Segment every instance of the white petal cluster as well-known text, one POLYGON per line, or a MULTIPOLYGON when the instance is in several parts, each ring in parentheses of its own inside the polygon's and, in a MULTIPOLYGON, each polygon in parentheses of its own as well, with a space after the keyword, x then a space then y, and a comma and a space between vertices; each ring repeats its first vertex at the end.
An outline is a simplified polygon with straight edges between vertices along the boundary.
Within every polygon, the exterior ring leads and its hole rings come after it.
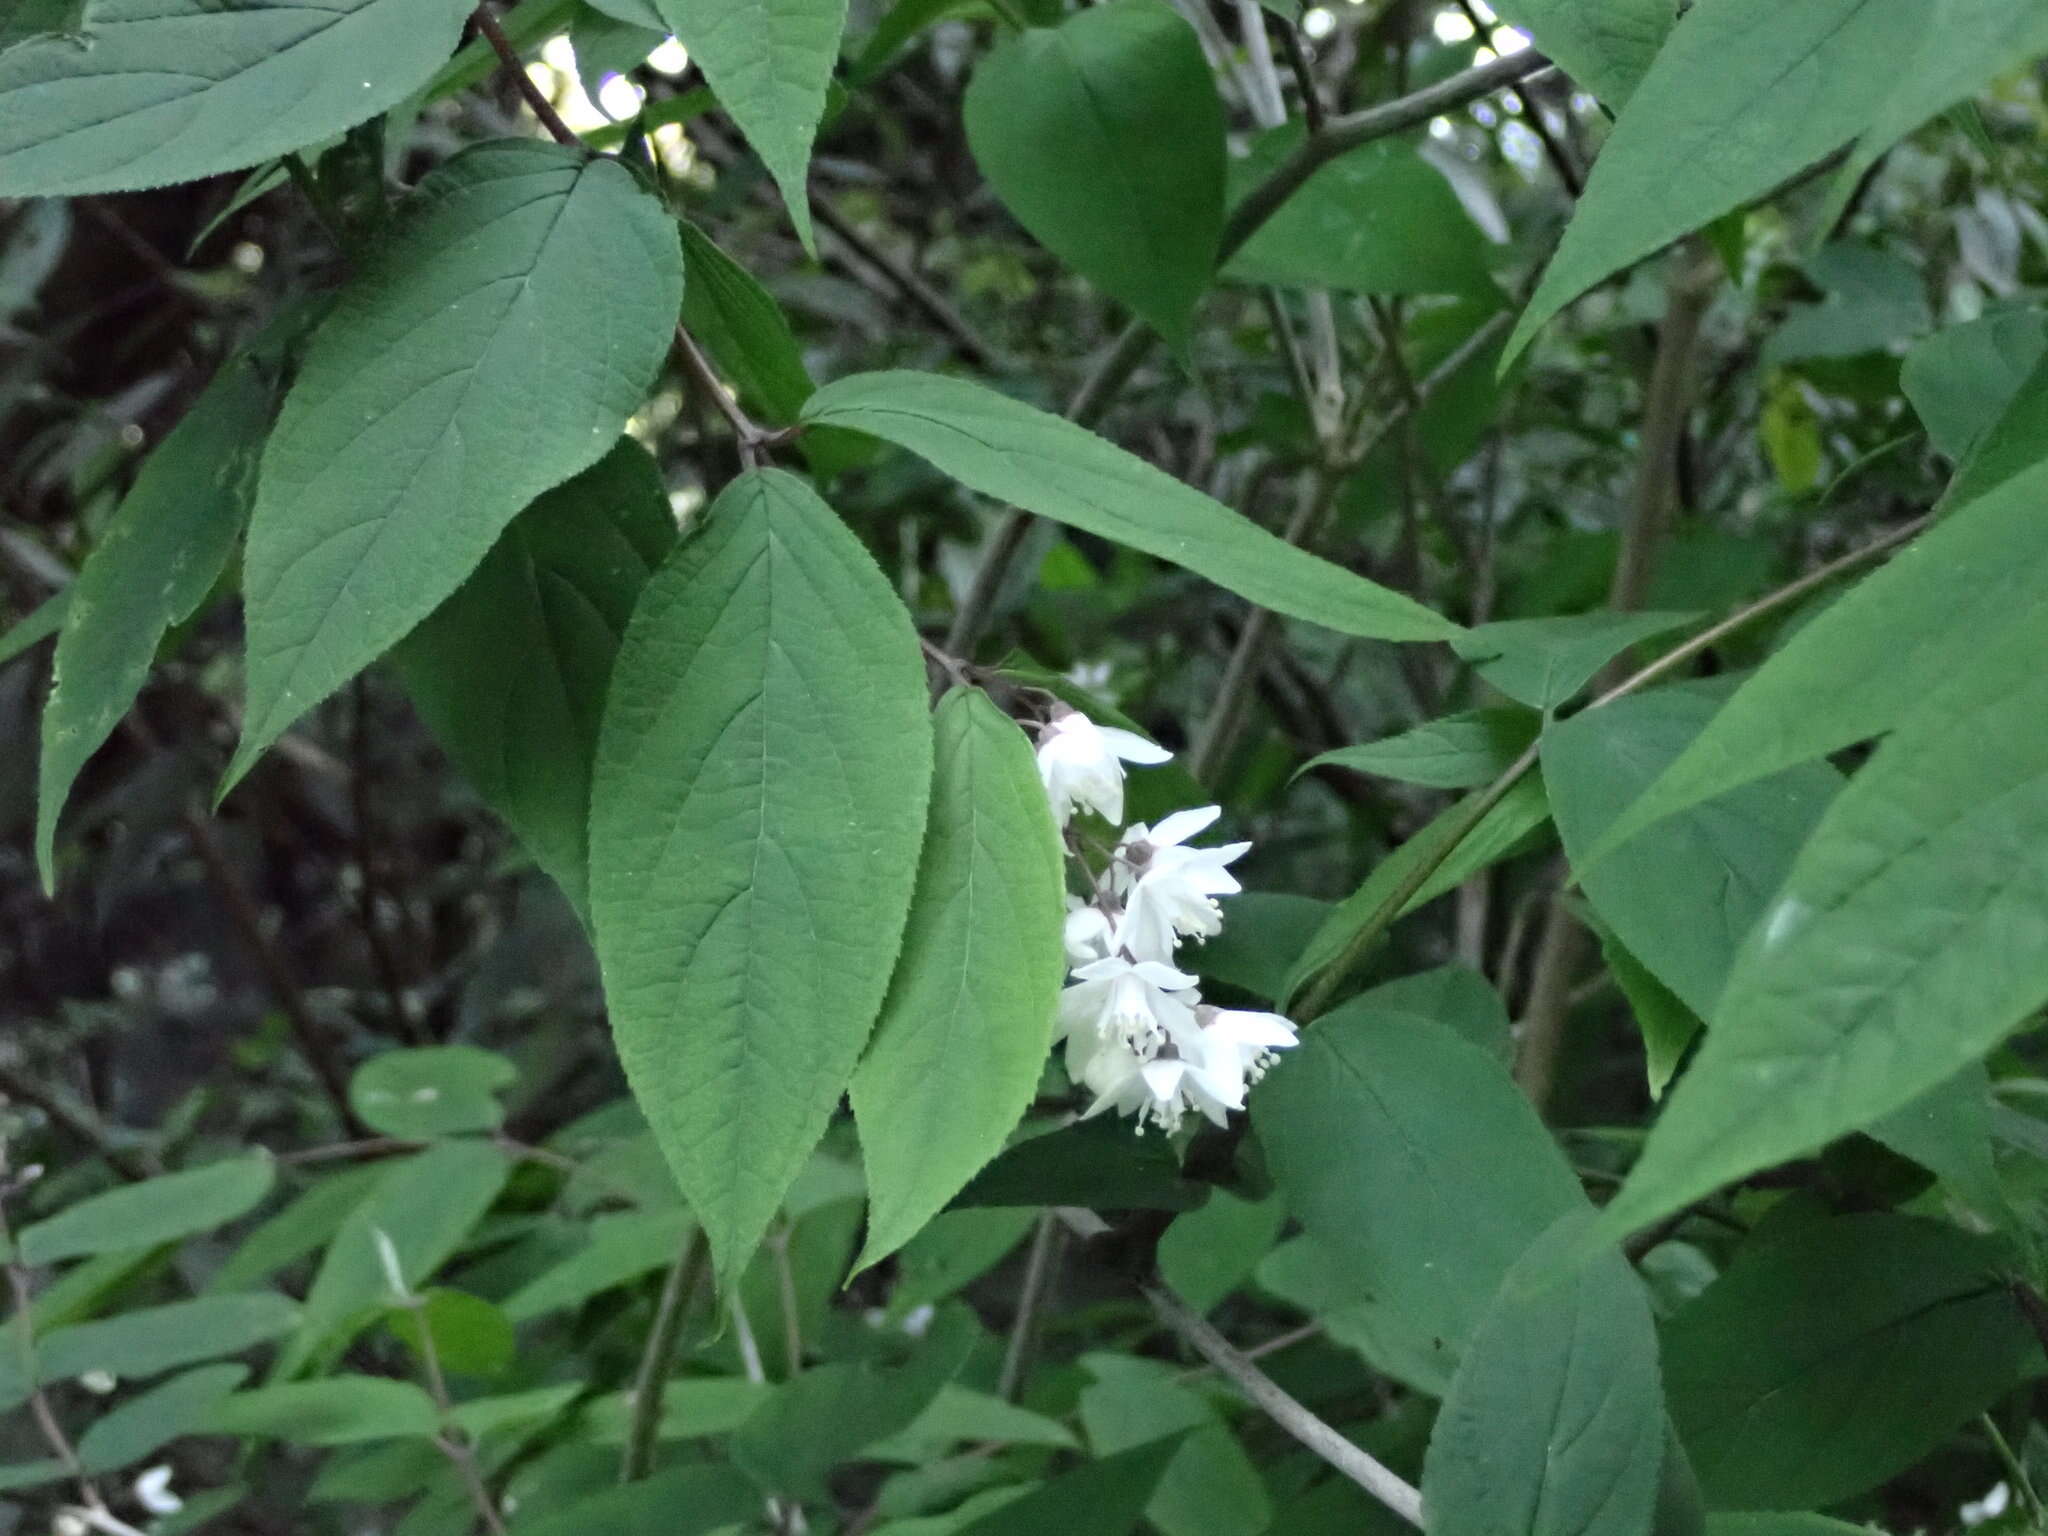
MULTIPOLYGON (((1112 1110, 1171 1133, 1191 1108, 1221 1127, 1282 1050, 1297 1043, 1292 1023, 1277 1014, 1219 1009, 1201 1002, 1196 979, 1174 966, 1175 949, 1188 938, 1201 942, 1221 931, 1223 915, 1218 898, 1242 889, 1227 867, 1249 850, 1247 841, 1202 849, 1189 844, 1220 817, 1219 807, 1174 812, 1152 827, 1136 823, 1119 833, 1106 870, 1091 874, 1095 899, 1070 898, 1063 939, 1072 978, 1061 999, 1058 1021, 1070 1077, 1094 1094, 1088 1116, 1112 1110)), ((1124 803, 1124 763, 1157 764, 1171 755, 1135 734, 1097 725, 1077 712, 1062 712, 1041 730, 1037 756, 1042 780, 1063 829, 1078 807, 1120 824, 1124 803)))

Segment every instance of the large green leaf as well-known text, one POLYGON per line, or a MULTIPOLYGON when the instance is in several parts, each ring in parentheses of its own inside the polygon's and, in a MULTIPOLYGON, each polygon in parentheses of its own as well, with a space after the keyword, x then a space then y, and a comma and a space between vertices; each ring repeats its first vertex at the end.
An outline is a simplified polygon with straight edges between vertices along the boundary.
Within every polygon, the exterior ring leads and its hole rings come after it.
MULTIPOLYGON (((1968 461, 2014 401, 2016 395, 2048 353, 2048 317, 2030 309, 1996 313, 1937 331, 1911 348, 1901 365, 1900 384, 1937 448, 1958 465, 1968 461)), ((2036 457, 2042 444, 2035 439, 2036 457)))
POLYGON ((2038 1366, 2039 1348, 1998 1275, 2003 1255, 1997 1246, 1942 1224, 1887 1213, 1803 1223, 1746 1245, 1720 1279, 1672 1319, 1664 1331, 1664 1372, 1670 1409, 1711 1504, 1721 1508, 1770 1509, 1830 1504, 1864 1491, 1913 1462, 2038 1366))
POLYGON ((726 111, 755 148, 780 188, 797 230, 807 249, 814 245, 806 182, 812 147, 823 114, 847 13, 846 0, 652 0, 653 8, 687 50, 726 111))
POLYGON ((118 725, 140 691, 165 633, 191 616, 210 593, 241 533, 256 487, 256 469, 276 401, 275 369, 246 355, 231 360, 147 461, 99 544, 81 568, 70 595, 56 649, 53 686, 43 717, 36 840, 37 861, 47 889, 55 885, 54 846, 59 817, 77 774, 118 725))
POLYGON ((747 400, 770 421, 785 425, 795 420, 814 386, 786 316, 757 278, 729 256, 693 224, 685 221, 681 226, 687 276, 683 316, 691 332, 747 400))
POLYGON ((1349 1267, 1351 1280, 1428 1346, 1448 1372, 1519 1255, 1556 1219, 1582 1207, 1583 1197, 1569 1167, 1500 1061, 1430 1019, 1380 1011, 1360 999, 1325 1016, 1278 1065, 1253 1099, 1254 1124, 1277 1183, 1310 1237, 1349 1267))
POLYGON ((1888 1114, 1940 1085, 1987 1051, 2048 995, 2048 676, 2032 648, 1963 676, 1925 704, 1849 783, 1821 821, 1738 957, 1699 1054, 1672 1095, 1622 1193, 1610 1208, 1611 1228, 1651 1220, 1743 1174, 1807 1152, 1888 1114))
POLYGON ((1085 429, 965 380, 905 370, 854 375, 822 387, 805 406, 806 421, 861 431, 906 447, 975 491, 1176 563, 1277 612, 1352 634, 1395 640, 1449 639, 1461 629, 1408 598, 1302 551, 1085 429))
POLYGON ((1264 1481, 1214 1406, 1177 1379, 1179 1372, 1165 1363, 1105 1351, 1084 1356, 1082 1364, 1095 1381, 1080 1392, 1079 1413, 1091 1447, 1098 1456, 1114 1455, 1181 1433, 1180 1449, 1164 1471, 1145 1510, 1146 1521, 1163 1536, 1263 1536, 1272 1526, 1273 1512, 1264 1481))
POLYGON ((623 439, 605 459, 536 500, 505 529, 477 569, 399 647, 394 657, 420 714, 478 792, 506 819, 580 912, 587 906, 587 835, 591 774, 605 693, 618 643, 641 589, 674 541, 674 525, 657 465, 640 446, 623 439))
POLYGON ((199 1431, 213 1408, 248 1377, 248 1367, 238 1364, 198 1366, 122 1404, 95 1422, 79 1440, 76 1452, 87 1473, 98 1474, 118 1470, 140 1460, 174 1440, 199 1431))
POLYGON ((1597 859, 1653 822, 1740 786, 1885 732, 1954 675, 1981 667, 1983 653, 1994 648, 2017 656, 2048 643, 2048 610, 2034 599, 2048 584, 2048 522, 2039 513, 2048 489, 2048 464, 2038 464, 1942 521, 1804 626, 1745 683, 1675 762, 1612 824, 1591 856, 1597 859))
POLYGON ((1175 1435, 1087 1463, 1040 1485, 1022 1497, 959 1527, 954 1536, 1044 1536, 1051 1531, 1065 1536, 1125 1536, 1137 1526, 1159 1482, 1181 1447, 1181 1436, 1175 1435))
POLYGON ((922 668, 911 620, 860 542, 800 479, 766 470, 735 480, 647 586, 621 647, 601 736, 592 803, 592 916, 616 1040, 634 1091, 711 1243, 721 1275, 735 1275, 806 1159, 850 1078, 888 986, 917 871, 933 752, 922 668))
POLYGON ((232 784, 283 729, 424 620, 477 566, 508 523, 535 497, 602 458, 641 399, 667 348, 681 300, 681 255, 674 223, 621 165, 544 144, 503 140, 466 150, 423 181, 399 227, 367 260, 315 337, 265 453, 246 557, 249 693, 242 741, 225 782, 232 784))
POLYGON ((269 1191, 275 1178, 275 1163, 267 1156, 243 1156, 129 1185, 89 1198, 20 1232, 17 1247, 22 1262, 44 1266, 66 1259, 159 1244, 224 1226, 252 1210, 269 1191))
POLYGON ((1022 730, 978 690, 958 690, 941 702, 934 721, 936 751, 929 824, 901 950, 872 1044, 852 1081, 851 1095, 872 1201, 862 1265, 875 1262, 914 1236, 1001 1148, 1031 1102, 1044 1068, 1063 975, 1064 853, 1029 743, 1022 730))
POLYGON ((1599 97, 1611 110, 1620 111, 1644 76, 1672 28, 1678 9, 1670 0, 1503 0, 1494 8, 1508 24, 1527 30, 1537 45, 1582 87, 1599 97))
MULTIPOLYGON (((1384 140, 1362 146, 1324 165, 1269 218, 1226 265, 1224 276, 1238 281, 1378 294, 1426 294, 1490 292, 1485 241, 1442 173, 1405 142, 1384 140)), ((1231 164, 1232 190, 1241 197, 1273 170, 1300 141, 1301 129, 1292 125, 1259 136, 1247 157, 1231 164)))
POLYGON ((1800 765, 1664 820, 1591 864, 1582 861, 1610 824, 1708 724, 1728 691, 1716 683, 1665 688, 1633 695, 1555 726, 1543 736, 1543 769, 1561 838, 1596 912, 1633 955, 1695 1013, 1710 1016, 1740 944, 1778 889, 1800 848, 1841 786, 1841 776, 1824 762, 1800 765))
MULTIPOLYGON (((36 1340, 36 1365, 41 1382, 60 1382, 101 1371, 121 1379, 141 1379, 193 1363, 239 1353, 287 1332, 299 1318, 299 1309, 283 1296, 264 1292, 205 1297, 131 1310, 106 1319, 57 1327, 36 1340)), ((24 1374, 18 1347, 0 1353, 0 1411, 26 1400, 31 1384, 24 1374)))
POLYGON ((464 0, 256 0, 227 7, 215 0, 92 0, 85 40, 55 34, 28 41, 0 56, 0 196, 11 198, 126 190, 200 179, 258 163, 323 140, 387 110, 420 87, 453 50, 471 6, 464 0))
POLYGON ((1700 0, 1681 20, 1643 78, 1601 150, 1576 213, 1506 349, 1511 360, 1538 328, 1573 299, 1615 272, 1770 190, 1808 165, 1844 145, 1873 123, 1891 83, 1922 65, 1923 49, 1938 47, 1929 27, 1939 0, 1700 0))
POLYGON ((1001 40, 977 66, 964 103, 966 131, 975 160, 1003 203, 1035 238, 1109 295, 1130 306, 1178 349, 1186 346, 1193 309, 1212 279, 1224 218, 1225 122, 1208 66, 1193 30, 1164 0, 1110 0, 1070 15, 1056 27, 1028 30, 1001 40))
POLYGON ((1655 1326, 1642 1282, 1617 1251, 1595 1253, 1570 1279, 1550 1284, 1541 1279, 1563 1247, 1575 1243, 1593 1214, 1583 1207, 1565 1216, 1510 1270, 1472 1337, 1432 1432, 1421 1488, 1429 1531, 1446 1536, 1639 1536, 1651 1527, 1665 1455, 1665 1428, 1655 1326))

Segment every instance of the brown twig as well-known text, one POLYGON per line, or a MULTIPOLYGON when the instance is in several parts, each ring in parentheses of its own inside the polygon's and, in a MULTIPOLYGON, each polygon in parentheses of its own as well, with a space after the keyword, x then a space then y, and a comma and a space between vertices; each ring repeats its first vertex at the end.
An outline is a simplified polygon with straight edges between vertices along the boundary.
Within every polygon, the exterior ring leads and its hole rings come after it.
POLYGON ((557 143, 567 147, 584 148, 583 140, 564 121, 552 103, 528 74, 519 54, 488 4, 478 4, 472 18, 476 31, 486 39, 499 58, 512 82, 536 117, 557 143))

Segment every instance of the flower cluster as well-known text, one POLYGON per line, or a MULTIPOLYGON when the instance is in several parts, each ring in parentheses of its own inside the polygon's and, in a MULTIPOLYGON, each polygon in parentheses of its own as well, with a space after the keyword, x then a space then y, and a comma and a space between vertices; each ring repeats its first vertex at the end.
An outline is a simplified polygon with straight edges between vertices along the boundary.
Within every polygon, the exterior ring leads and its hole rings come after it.
POLYGON ((1175 968, 1175 948, 1186 939, 1205 940, 1222 930, 1222 911, 1217 898, 1241 889, 1228 867, 1251 847, 1243 842, 1208 848, 1190 846, 1221 814, 1216 806, 1174 812, 1150 828, 1140 822, 1122 830, 1103 870, 1088 869, 1069 824, 1076 809, 1091 810, 1115 827, 1124 819, 1124 763, 1158 764, 1171 754, 1133 733, 1098 725, 1080 713, 1060 708, 1041 729, 1036 759, 1052 807, 1094 891, 1091 898, 1070 897, 1064 937, 1072 979, 1062 996, 1058 1021, 1070 1076, 1095 1094, 1088 1116, 1112 1109, 1172 1133, 1191 1107, 1220 1127, 1281 1050, 1297 1043, 1294 1027, 1278 1014, 1220 1009, 1201 1002, 1196 978, 1175 968))

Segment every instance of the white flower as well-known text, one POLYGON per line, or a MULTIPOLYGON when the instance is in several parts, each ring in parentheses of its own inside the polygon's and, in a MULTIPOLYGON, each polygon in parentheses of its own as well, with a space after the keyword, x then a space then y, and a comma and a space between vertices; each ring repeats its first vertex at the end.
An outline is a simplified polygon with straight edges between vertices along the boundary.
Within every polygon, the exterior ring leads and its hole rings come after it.
MULTIPOLYGON (((1248 1083, 1260 1081, 1278 1051, 1298 1043, 1292 1023, 1277 1014, 1218 1009, 1198 1003, 1184 1022, 1178 1015, 1162 1035, 1134 1040, 1122 1032, 1076 1027, 1068 1033, 1067 1064, 1069 1075, 1095 1095, 1083 1119, 1113 1110, 1136 1119, 1141 1133, 1148 1122, 1171 1134, 1191 1108, 1221 1128, 1232 1111, 1244 1108, 1248 1083)), ((1166 998, 1177 1011, 1195 999, 1166 998)))
POLYGON ((1064 947, 1070 966, 1079 967, 1110 956, 1113 949, 1113 924, 1109 916, 1099 907, 1076 896, 1068 895, 1068 911, 1063 932, 1064 947))
POLYGON ((1960 1522, 1966 1529, 1983 1524, 2003 1514, 2011 1503, 2011 1490, 2007 1482, 2002 1481, 1992 1487, 1981 1500, 1963 1504, 1959 1511, 1960 1522))
POLYGON ((1134 733, 1098 725, 1076 711, 1057 716, 1043 728, 1036 754, 1041 776, 1058 822, 1064 827, 1077 806, 1091 809, 1111 823, 1121 823, 1124 808, 1123 763, 1157 764, 1170 760, 1170 753, 1134 733))
POLYGON ((1251 848, 1247 841, 1210 849, 1183 847, 1187 840, 1207 829, 1221 814, 1218 806, 1175 812, 1150 829, 1140 823, 1128 829, 1115 854, 1115 880, 1126 901, 1125 914, 1117 926, 1115 943, 1133 956, 1167 958, 1182 935, 1205 939, 1221 931, 1222 914, 1215 897, 1237 892, 1242 888, 1226 867, 1251 848))
POLYGON ((93 1527, 83 1514, 71 1509, 65 1509, 58 1512, 52 1522, 52 1536, 91 1536, 93 1527))
POLYGON ((1070 1042, 1070 1070, 1074 1069, 1074 1042, 1079 1039, 1083 1057, 1099 1044, 1114 1041, 1148 1056, 1170 1037, 1192 1037, 1196 1030, 1192 992, 1197 979, 1158 961, 1134 962, 1123 956, 1108 956, 1073 970, 1074 983, 1062 992, 1059 1008, 1059 1026, 1070 1042), (1185 1000, 1173 994, 1190 992, 1185 1000))
POLYGON ((1196 1010, 1205 1051, 1215 1060, 1227 1055, 1236 1062, 1236 1070, 1252 1083, 1258 1083, 1277 1059, 1277 1053, 1299 1043, 1295 1026, 1283 1016, 1275 1013, 1220 1009, 1204 1005, 1196 1010))
POLYGON ((169 1490, 173 1473, 170 1465, 157 1465, 142 1472, 133 1482, 132 1491, 136 1500, 148 1513, 158 1516, 165 1516, 177 1513, 184 1508, 182 1499, 169 1490))

